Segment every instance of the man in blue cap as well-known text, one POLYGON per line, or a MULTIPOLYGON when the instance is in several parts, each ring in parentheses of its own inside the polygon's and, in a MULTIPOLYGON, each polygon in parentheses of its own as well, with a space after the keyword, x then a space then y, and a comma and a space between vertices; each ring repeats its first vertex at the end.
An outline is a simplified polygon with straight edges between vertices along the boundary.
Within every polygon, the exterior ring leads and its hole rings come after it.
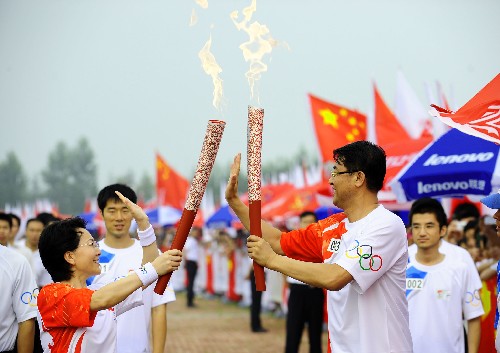
MULTIPOLYGON (((496 194, 492 194, 480 200, 486 206, 491 209, 497 209, 493 216, 496 222, 496 226, 497 236, 500 236, 500 188, 496 194)), ((498 309, 500 297, 500 293, 497 297, 497 306, 496 310, 494 327, 497 329, 499 317, 499 313, 498 309)), ((500 260, 497 266, 497 293, 500 286, 500 260)), ((500 352, 500 339, 497 333, 495 344, 496 352, 500 352)))

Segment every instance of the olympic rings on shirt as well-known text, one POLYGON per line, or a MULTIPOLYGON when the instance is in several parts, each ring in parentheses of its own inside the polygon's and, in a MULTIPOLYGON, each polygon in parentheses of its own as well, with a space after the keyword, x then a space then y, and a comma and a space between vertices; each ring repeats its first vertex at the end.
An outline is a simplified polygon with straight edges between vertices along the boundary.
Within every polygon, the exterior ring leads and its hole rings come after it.
POLYGON ((472 292, 468 291, 467 291, 465 295, 465 303, 475 307, 481 305, 481 299, 480 294, 478 289, 477 289, 472 292))
POLYGON ((35 288, 30 292, 31 291, 27 291, 21 294, 20 299, 23 304, 26 304, 30 306, 35 307, 37 306, 37 297, 39 293, 39 287, 35 288))
POLYGON ((366 271, 370 270, 376 272, 380 270, 383 263, 381 255, 373 254, 372 246, 368 245, 360 245, 358 240, 355 240, 356 245, 350 249, 346 250, 345 256, 350 259, 359 259, 359 263, 361 268, 366 271))

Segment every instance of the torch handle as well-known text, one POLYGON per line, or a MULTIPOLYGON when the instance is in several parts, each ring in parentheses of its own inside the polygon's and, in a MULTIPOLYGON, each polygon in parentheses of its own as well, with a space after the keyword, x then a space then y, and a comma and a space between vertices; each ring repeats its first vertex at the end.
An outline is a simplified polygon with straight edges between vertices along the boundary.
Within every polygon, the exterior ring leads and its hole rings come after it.
MULTIPOLYGON (((184 246, 197 213, 197 211, 190 210, 184 209, 175 235, 170 249, 175 249, 182 250, 184 246)), ((172 272, 161 276, 160 276, 154 290, 155 293, 162 295, 166 288, 170 279, 172 272)))
MULTIPOLYGON (((250 228, 250 234, 262 237, 261 216, 261 200, 254 201, 250 201, 249 204, 250 228)), ((264 268, 260 265, 254 261, 253 264, 255 279, 256 291, 266 291, 266 286, 264 272, 264 268)))

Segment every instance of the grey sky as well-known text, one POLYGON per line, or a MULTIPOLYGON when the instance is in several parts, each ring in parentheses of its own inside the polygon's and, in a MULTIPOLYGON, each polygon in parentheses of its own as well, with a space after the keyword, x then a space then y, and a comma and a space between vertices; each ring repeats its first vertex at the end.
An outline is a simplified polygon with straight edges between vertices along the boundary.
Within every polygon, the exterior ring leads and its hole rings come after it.
MULTIPOLYGON (((170 164, 190 180, 199 154, 208 119, 224 119, 227 124, 217 161, 226 164, 236 152, 246 150, 246 114, 248 104, 258 104, 250 99, 248 85, 244 76, 247 66, 238 47, 247 38, 243 32, 238 32, 228 16, 232 10, 241 10, 250 4, 250 0, 209 0, 209 9, 203 10, 192 0, 133 1, 129 0, 43 1, 1 0, 0 9, 0 161, 11 150, 15 151, 30 177, 45 167, 48 154, 61 139, 73 147, 80 136, 88 137, 96 154, 100 185, 110 182, 110 177, 122 175, 133 169, 140 176, 145 170, 154 176, 154 152, 159 151, 170 164), (220 114, 212 105, 212 82, 202 69, 197 55, 212 33, 212 51, 221 67, 226 106, 220 114), (188 26, 192 8, 197 12, 198 22, 193 28, 188 26)), ((500 2, 496 0, 457 1, 443 0, 346 1, 328 0, 257 0, 257 10, 252 19, 268 25, 274 39, 288 43, 290 50, 280 47, 274 49, 268 70, 258 84, 261 105, 265 110, 263 161, 268 161, 294 153, 303 145, 311 152, 317 151, 307 97, 308 92, 366 113, 372 106, 371 81, 375 81, 388 104, 393 107, 397 70, 401 69, 424 104, 428 104, 423 85, 440 81, 448 95, 453 94, 453 100, 459 107, 499 72, 500 54, 500 2)))

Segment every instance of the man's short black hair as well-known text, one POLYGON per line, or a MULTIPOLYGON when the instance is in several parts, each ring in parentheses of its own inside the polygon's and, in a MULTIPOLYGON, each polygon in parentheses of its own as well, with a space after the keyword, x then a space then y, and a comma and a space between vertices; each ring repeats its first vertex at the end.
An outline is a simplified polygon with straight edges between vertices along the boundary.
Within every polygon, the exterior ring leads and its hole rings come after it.
POLYGON ((452 218, 458 220, 462 220, 460 219, 472 217, 476 219, 479 219, 480 215, 480 213, 478 209, 474 204, 469 202, 464 202, 466 203, 458 204, 454 211, 452 218))
POLYGON ((9 228, 12 228, 12 219, 10 215, 2 212, 0 212, 0 220, 4 220, 4 221, 8 222, 9 226, 9 228))
POLYGON ((60 219, 55 216, 51 213, 47 212, 41 212, 43 213, 39 213, 36 218, 44 224, 44 228, 52 222, 54 222, 60 220, 60 219))
POLYGON ((59 221, 54 222, 45 227, 41 235, 38 245, 41 259, 44 266, 51 276, 54 282, 66 281, 71 279, 72 274, 71 265, 65 260, 64 256, 66 252, 76 250, 79 245, 81 234, 76 230, 79 228, 85 228, 86 224, 82 218, 78 217, 74 217, 59 221))
POLYGON ((409 215, 410 226, 413 222, 413 215, 418 214, 429 213, 434 214, 439 224, 439 227, 447 226, 447 217, 443 207, 440 202, 432 198, 426 197, 414 201, 411 207, 409 215))
POLYGON ((385 152, 380 146, 368 141, 357 141, 333 150, 333 160, 345 166, 347 170, 352 172, 361 171, 365 174, 368 189, 372 191, 377 192, 382 189, 386 171, 386 156, 385 152))
POLYGON ((21 221, 20 217, 13 213, 9 213, 10 216, 13 221, 15 219, 16 220, 18 225, 22 224, 21 223, 21 221))
POLYGON ((133 189, 126 185, 122 184, 113 184, 105 187, 100 191, 97 197, 97 201, 99 209, 103 212, 109 199, 113 200, 117 202, 121 201, 119 197, 116 195, 115 191, 118 191, 134 203, 137 203, 137 196, 133 189))
POLYGON ((311 216, 313 216, 315 220, 316 223, 318 219, 317 220, 317 215, 312 211, 306 211, 302 212, 299 216, 299 220, 300 218, 301 220, 306 217, 311 216))

